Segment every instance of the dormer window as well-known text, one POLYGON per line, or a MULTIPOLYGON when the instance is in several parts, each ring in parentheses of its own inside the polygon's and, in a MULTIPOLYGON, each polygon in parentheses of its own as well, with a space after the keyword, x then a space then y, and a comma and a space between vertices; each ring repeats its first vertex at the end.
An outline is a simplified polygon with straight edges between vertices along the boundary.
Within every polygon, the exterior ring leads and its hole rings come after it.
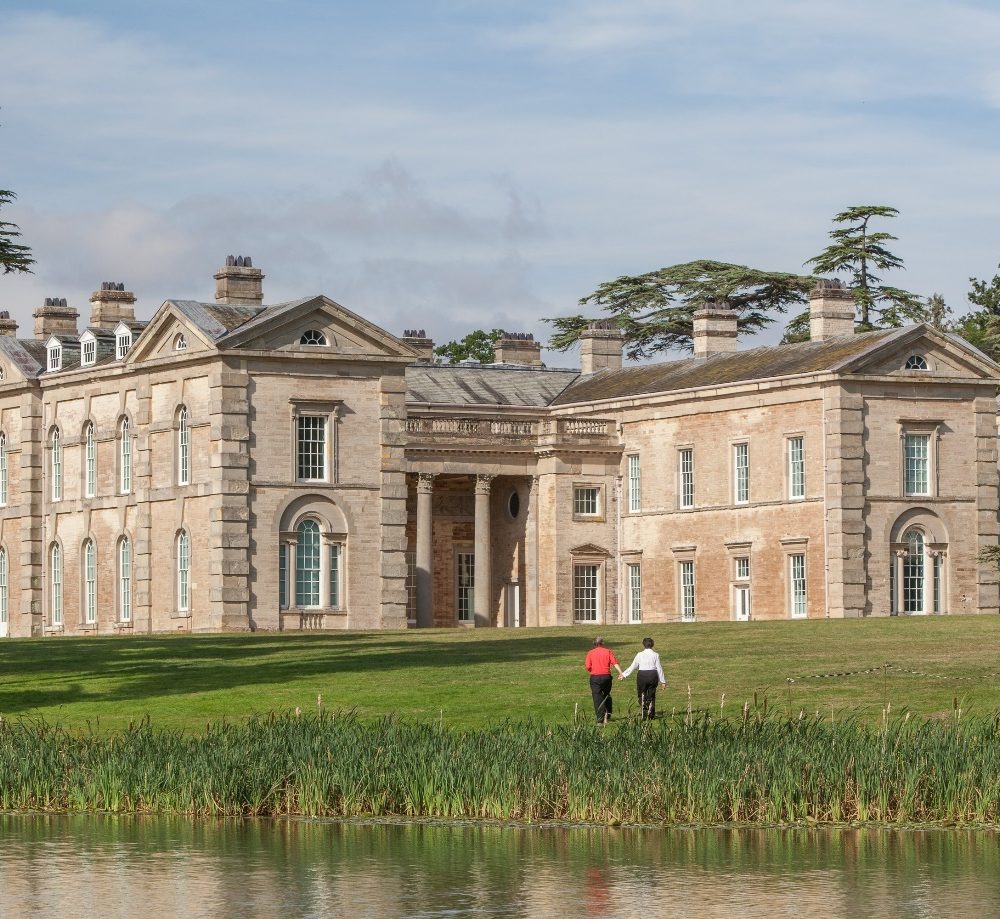
POLYGON ((188 343, 184 334, 178 333, 174 339, 173 347, 175 351, 186 351, 188 347, 188 343))
POLYGON ((300 339, 300 345, 322 346, 326 346, 328 342, 326 337, 320 330, 310 329, 304 332, 300 339))
POLYGON ((62 344, 56 339, 50 339, 47 344, 48 372, 57 371, 62 369, 62 344))
POLYGON ((118 360, 122 360, 127 356, 132 344, 132 334, 130 329, 119 329, 116 334, 116 355, 118 360))
POLYGON ((908 357, 905 362, 904 369, 911 370, 925 371, 929 369, 928 361, 923 356, 914 354, 908 357))
POLYGON ((81 337, 81 366, 90 366, 96 363, 96 339, 88 333, 81 337))

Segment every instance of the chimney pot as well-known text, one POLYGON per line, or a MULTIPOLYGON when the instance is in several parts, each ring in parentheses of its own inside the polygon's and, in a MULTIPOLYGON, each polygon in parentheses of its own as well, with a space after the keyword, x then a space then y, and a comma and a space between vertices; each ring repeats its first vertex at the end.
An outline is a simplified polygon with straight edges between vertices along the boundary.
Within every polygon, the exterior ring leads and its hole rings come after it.
POLYGON ((418 363, 434 363, 434 341, 426 336, 425 330, 421 329, 406 329, 403 334, 402 339, 405 343, 418 352, 418 363))
POLYGON ((100 289, 92 293, 89 300, 92 305, 90 323, 93 327, 113 330, 120 321, 131 322, 135 320, 135 306, 136 298, 134 293, 126 290, 123 282, 101 282, 100 289))
POLYGON ((542 348, 540 343, 535 342, 532 333, 510 332, 505 331, 494 345, 494 358, 496 363, 507 364, 519 364, 538 367, 542 366, 541 354, 542 348))
POLYGON ((35 310, 33 315, 34 321, 34 334, 36 339, 44 340, 53 335, 76 336, 78 332, 77 327, 78 312, 67 304, 66 298, 52 297, 46 297, 42 306, 35 310))
POLYGON ((230 256, 226 258, 225 264, 214 276, 216 283, 215 301, 235 305, 260 306, 263 300, 262 289, 263 272, 258 268, 253 268, 250 256, 230 256))

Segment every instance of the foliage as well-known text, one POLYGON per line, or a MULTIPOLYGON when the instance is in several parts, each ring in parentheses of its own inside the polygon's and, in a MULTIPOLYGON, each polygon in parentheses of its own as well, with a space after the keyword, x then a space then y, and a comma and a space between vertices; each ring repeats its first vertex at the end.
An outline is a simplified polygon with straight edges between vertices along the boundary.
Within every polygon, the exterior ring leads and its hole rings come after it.
POLYGON ((804 303, 815 279, 795 274, 763 271, 745 266, 708 260, 699 260, 671 266, 635 277, 623 276, 601 285, 592 293, 580 300, 580 305, 601 308, 603 316, 579 314, 546 319, 555 328, 549 346, 564 351, 576 342, 589 323, 596 320, 609 321, 624 332, 625 354, 634 359, 643 359, 668 350, 690 350, 692 346, 694 311, 709 304, 717 304, 736 311, 738 332, 751 335, 773 322, 775 313, 784 313, 789 306, 804 303))
POLYGON ((942 294, 936 293, 928 297, 926 308, 926 322, 939 331, 950 332, 953 326, 952 311, 947 305, 942 294))
POLYGON ((482 330, 474 330, 458 341, 450 341, 433 349, 436 355, 446 358, 448 364, 455 364, 468 359, 472 359, 482 363, 492 363, 495 358, 494 346, 503 335, 503 330, 494 329, 489 332, 482 330))
POLYGON ((927 317, 926 306, 921 297, 910 292, 884 284, 877 272, 903 269, 903 261, 885 246, 898 238, 886 232, 869 230, 869 222, 874 218, 892 218, 898 214, 897 208, 881 205, 863 205, 851 207, 835 215, 834 223, 844 225, 829 232, 832 242, 820 254, 806 261, 818 274, 826 275, 845 272, 849 275, 858 311, 858 320, 861 332, 880 327, 897 327, 909 322, 921 321, 927 317))
POLYGON ((952 330, 995 360, 1000 359, 1000 272, 989 282, 970 277, 971 290, 968 295, 968 301, 978 307, 955 322, 952 330))
POLYGON ((780 344, 788 344, 805 342, 811 340, 810 315, 809 310, 806 310, 793 317, 787 324, 780 344))
POLYGON ((460 732, 435 722, 409 722, 390 716, 373 723, 351 714, 325 712, 256 716, 240 723, 219 722, 192 736, 156 729, 145 720, 111 735, 75 734, 37 720, 0 723, 0 810, 181 814, 203 816, 304 816, 334 818, 377 817, 694 824, 765 824, 866 822, 1000 825, 1000 716, 963 719, 958 709, 947 720, 884 716, 877 726, 819 715, 775 716, 766 699, 737 708, 732 715, 682 712, 651 723, 632 719, 602 728, 584 721, 550 727, 539 722, 505 723, 460 732))
MULTIPOLYGON (((31 267, 35 262, 29 247, 16 241, 22 236, 16 224, 0 220, 0 264, 5 274, 14 272, 27 273, 31 271, 31 267)), ((0 208, 12 202, 16 197, 13 192, 0 189, 0 208)))

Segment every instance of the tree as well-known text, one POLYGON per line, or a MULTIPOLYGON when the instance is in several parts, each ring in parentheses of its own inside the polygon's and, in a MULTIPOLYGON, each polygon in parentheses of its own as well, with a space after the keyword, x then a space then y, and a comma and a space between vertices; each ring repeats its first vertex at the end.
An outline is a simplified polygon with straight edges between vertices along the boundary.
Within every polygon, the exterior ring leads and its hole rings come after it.
POLYGON ((921 297, 910 292, 883 284, 881 277, 873 272, 902 269, 904 265, 901 259, 887 249, 885 244, 898 238, 886 232, 869 230, 869 223, 874 217, 892 218, 898 214, 897 208, 881 205, 853 206, 833 216, 834 223, 847 225, 829 232, 832 243, 818 255, 804 263, 823 276, 845 271, 849 275, 858 311, 859 332, 881 327, 898 327, 908 321, 920 321, 926 318, 926 306, 921 297))
MULTIPOLYGON (((21 237, 19 229, 15 224, 0 220, 0 264, 5 274, 14 272, 29 273, 35 261, 31 255, 30 248, 15 241, 21 237)), ((0 190, 0 207, 10 203, 17 197, 13 192, 6 190, 0 190)))
POLYGON ((1000 274, 996 274, 989 283, 970 276, 971 289, 968 295, 969 302, 979 307, 962 317, 953 324, 952 330, 995 360, 1000 359, 1000 274))
POLYGON ((941 294, 935 293, 928 298, 926 306, 926 321, 933 327, 939 331, 946 332, 951 331, 953 324, 951 317, 952 312, 941 294))
POLYGON ((693 344, 693 315, 698 308, 713 303, 728 307, 737 313, 738 331, 751 335, 774 321, 774 313, 784 313, 790 305, 803 303, 816 279, 795 274, 763 271, 745 266, 708 260, 698 260, 672 266, 634 277, 624 276, 600 285, 595 291, 579 301, 581 306, 599 307, 605 315, 597 317, 580 314, 544 320, 554 327, 549 346, 564 351, 577 341, 588 324, 596 319, 611 320, 624 334, 625 352, 631 359, 643 359, 671 349, 690 350, 693 344))
POLYGON ((455 364, 470 358, 481 363, 492 363, 495 358, 494 345, 504 335, 503 330, 494 329, 489 332, 482 330, 474 330, 459 341, 450 341, 434 349, 435 354, 446 358, 449 364, 455 364))

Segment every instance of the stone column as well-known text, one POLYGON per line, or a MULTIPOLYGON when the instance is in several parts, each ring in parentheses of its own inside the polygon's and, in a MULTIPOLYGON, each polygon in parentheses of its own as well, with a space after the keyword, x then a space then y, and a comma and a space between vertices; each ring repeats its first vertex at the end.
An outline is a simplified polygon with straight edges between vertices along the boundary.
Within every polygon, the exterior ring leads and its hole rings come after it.
POLYGON ((935 609, 933 604, 934 594, 933 590, 934 584, 934 564, 937 553, 931 550, 925 543, 924 556, 924 585, 923 594, 924 614, 931 615, 935 609))
POLYGON ((904 615, 904 568, 908 550, 904 549, 898 549, 894 551, 895 576, 895 607, 896 615, 904 615))
POLYGON ((491 608, 491 555, 490 522, 490 500, 491 486, 494 475, 476 475, 475 490, 474 550, 474 618, 476 627, 489 627, 492 623, 491 608))
POLYGON ((434 623, 432 565, 433 544, 432 539, 432 500, 435 474, 420 473, 417 478, 417 524, 415 565, 416 595, 416 620, 418 628, 432 627, 434 623))

